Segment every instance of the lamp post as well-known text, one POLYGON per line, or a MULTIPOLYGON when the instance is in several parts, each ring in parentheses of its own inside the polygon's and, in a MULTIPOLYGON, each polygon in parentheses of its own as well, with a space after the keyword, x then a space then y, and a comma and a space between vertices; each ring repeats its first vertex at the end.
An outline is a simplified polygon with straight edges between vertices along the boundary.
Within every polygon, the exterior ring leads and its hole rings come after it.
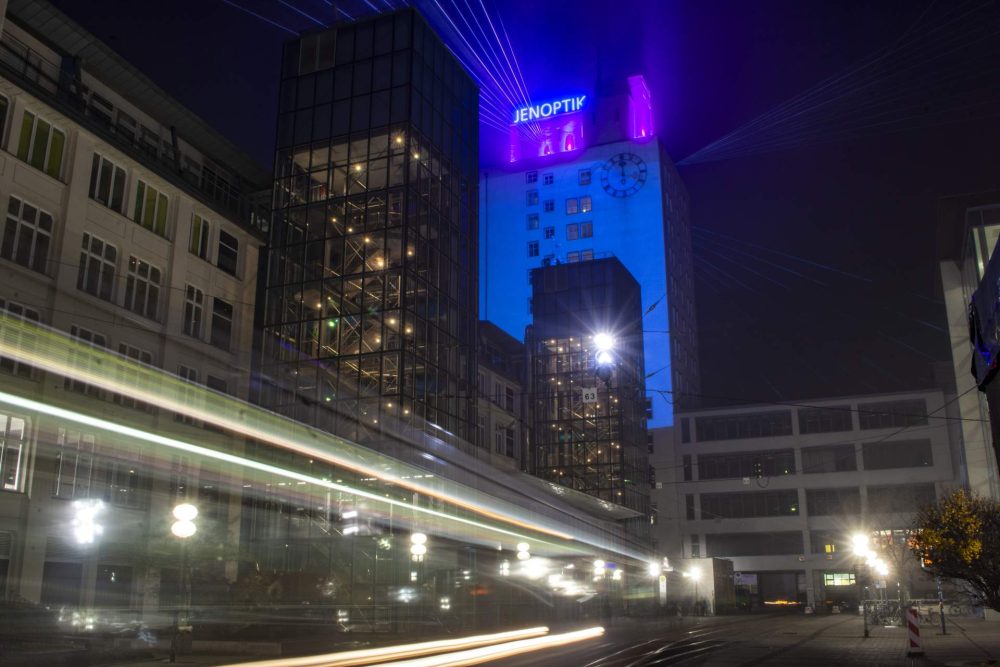
MULTIPOLYGON (((197 527, 194 521, 198 515, 198 509, 195 505, 188 503, 180 503, 173 508, 172 513, 174 520, 170 528, 171 534, 181 540, 181 554, 182 558, 181 571, 182 607, 184 611, 184 629, 189 632, 191 628, 190 619, 191 597, 191 576, 188 549, 188 539, 197 532, 197 527)), ((181 637, 181 623, 175 610, 174 619, 174 634, 171 642, 170 657, 170 662, 176 662, 176 654, 180 651, 181 637)))

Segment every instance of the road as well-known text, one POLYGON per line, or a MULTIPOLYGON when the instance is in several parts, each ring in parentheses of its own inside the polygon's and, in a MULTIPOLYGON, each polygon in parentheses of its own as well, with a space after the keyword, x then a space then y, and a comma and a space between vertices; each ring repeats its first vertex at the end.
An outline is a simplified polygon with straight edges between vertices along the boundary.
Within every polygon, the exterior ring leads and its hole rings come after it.
POLYGON ((948 643, 934 637, 934 628, 926 628, 927 659, 907 658, 905 629, 896 627, 873 627, 870 638, 864 639, 861 619, 856 615, 815 616, 767 614, 751 616, 691 619, 679 626, 676 621, 656 624, 625 621, 611 626, 604 637, 571 646, 528 654, 490 663, 496 667, 664 667, 670 665, 705 667, 753 667, 769 665, 823 667, 845 667, 851 665, 892 666, 943 664, 959 652, 972 651, 970 658, 975 656, 979 647, 957 632, 948 638, 948 643))

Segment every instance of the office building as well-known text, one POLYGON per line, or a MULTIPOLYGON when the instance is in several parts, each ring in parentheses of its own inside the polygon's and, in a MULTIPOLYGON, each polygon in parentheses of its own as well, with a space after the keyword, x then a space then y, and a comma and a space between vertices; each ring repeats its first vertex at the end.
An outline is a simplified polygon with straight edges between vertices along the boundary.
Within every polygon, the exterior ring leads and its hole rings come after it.
POLYGON ((260 401, 276 411, 360 442, 372 442, 387 421, 417 428, 436 428, 468 444, 475 441, 477 254, 478 88, 417 11, 406 9, 306 35, 287 44, 283 58, 273 208, 265 276, 260 401))
POLYGON ((540 478, 619 505, 632 513, 628 524, 635 533, 648 534, 649 499, 646 420, 648 403, 644 393, 643 328, 640 286, 616 258, 604 258, 537 268, 532 271, 533 319, 525 340, 529 355, 532 438, 528 469, 540 478))
POLYGON ((491 466, 522 471, 526 466, 525 458, 529 434, 526 416, 527 365, 525 345, 489 322, 479 321, 479 328, 477 418, 476 445, 483 452, 488 452, 491 466))
MULTIPOLYGON (((87 344, 237 397, 247 397, 258 248, 264 238, 257 225, 267 220, 252 205, 253 194, 269 187, 269 177, 259 166, 102 43, 45 1, 9 1, 0 44, 0 194, 6 212, 0 249, 0 306, 7 314, 57 330, 87 344)), ((151 567, 148 546, 170 536, 164 523, 172 504, 189 498, 203 505, 203 529, 211 522, 231 544, 239 537, 223 529, 239 510, 182 455, 165 463, 175 474, 154 476, 154 461, 134 441, 118 439, 79 423, 71 424, 8 407, 0 415, 0 597, 50 605, 152 607, 177 584, 177 568, 151 567), (86 545, 69 529, 82 507, 100 507, 102 525, 129 528, 107 531, 102 540, 86 545)), ((106 419, 198 441, 204 435, 193 419, 182 419, 155 404, 75 378, 62 378, 8 357, 0 360, 2 390, 52 406, 86 409, 106 419)), ((221 560, 215 567, 233 576, 234 562, 221 560)))
POLYGON ((943 198, 938 205, 938 235, 937 244, 942 286, 951 345, 954 379, 957 390, 954 403, 956 415, 961 417, 963 459, 967 485, 972 492, 995 500, 1000 499, 1000 385, 995 378, 1000 344, 997 333, 997 281, 1000 276, 1000 262, 995 252, 1000 230, 1000 196, 996 192, 943 198))
POLYGON ((676 567, 684 568, 684 559, 718 557, 733 560, 739 600, 743 605, 796 604, 815 606, 840 602, 858 603, 859 585, 869 586, 868 597, 876 598, 881 581, 892 587, 888 597, 896 597, 898 584, 911 597, 933 596, 934 584, 920 573, 918 564, 906 550, 905 538, 917 508, 959 487, 961 459, 958 423, 947 416, 945 394, 935 390, 810 401, 810 406, 773 405, 707 410, 679 413, 674 428, 653 430, 657 485, 652 494, 658 510, 656 529, 659 546, 677 545, 679 550, 669 554, 676 567), (851 540, 855 533, 867 534, 890 562, 889 577, 872 576, 852 553, 851 540))
MULTIPOLYGON (((651 377, 648 388, 672 391, 674 406, 691 406, 699 390, 688 193, 653 128, 650 94, 642 76, 633 76, 598 91, 598 95, 581 95, 516 110, 511 129, 510 152, 499 165, 481 175, 480 315, 519 339, 532 319, 530 270, 559 263, 574 263, 608 255, 616 256, 641 286, 646 330, 644 358, 651 377)), ((673 412, 666 394, 650 393, 654 407, 652 425, 670 425, 673 412)))

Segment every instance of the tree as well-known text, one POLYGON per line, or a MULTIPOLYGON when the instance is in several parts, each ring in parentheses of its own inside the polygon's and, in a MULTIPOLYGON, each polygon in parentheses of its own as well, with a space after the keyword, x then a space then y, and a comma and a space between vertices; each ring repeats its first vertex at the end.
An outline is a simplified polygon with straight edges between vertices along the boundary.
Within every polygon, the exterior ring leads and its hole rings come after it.
POLYGON ((960 490, 944 498, 937 504, 921 508, 917 518, 917 532, 912 536, 910 547, 930 573, 966 582, 981 601, 994 610, 1000 611, 1000 503, 983 498, 972 496, 960 490))

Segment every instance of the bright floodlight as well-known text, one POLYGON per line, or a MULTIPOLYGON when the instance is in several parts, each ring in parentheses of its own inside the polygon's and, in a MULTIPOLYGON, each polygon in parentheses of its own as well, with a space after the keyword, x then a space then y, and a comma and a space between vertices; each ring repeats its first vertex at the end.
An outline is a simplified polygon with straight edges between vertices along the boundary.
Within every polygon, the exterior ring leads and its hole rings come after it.
POLYGON ((427 541, 427 537, 425 534, 417 532, 419 533, 413 533, 410 538, 411 543, 415 545, 424 545, 427 541))
POLYGON ((179 521, 185 521, 189 522, 194 520, 198 515, 198 511, 197 507, 189 503, 183 503, 174 507, 172 512, 175 519, 179 521))
POLYGON ((595 356, 595 360, 598 365, 607 365, 613 363, 613 357, 610 351, 602 350, 597 352, 595 356))
POLYGON ((661 574, 662 570, 661 566, 657 563, 654 562, 649 564, 648 572, 651 577, 657 577, 661 574))
POLYGON ((879 575, 883 576, 887 576, 889 572, 888 566, 884 561, 880 561, 876 564, 875 568, 879 575))
POLYGON ((604 569, 605 565, 605 561, 600 559, 596 559, 593 563, 594 568, 598 570, 604 569))
POLYGON ((99 500, 74 501, 73 506, 74 517, 72 521, 73 533, 77 543, 81 545, 94 543, 95 539, 103 533, 103 526, 97 522, 97 518, 104 508, 103 502, 99 500))
POLYGON ((192 521, 186 520, 178 520, 171 525, 171 533, 178 538, 188 538, 194 535, 196 531, 196 526, 192 521))
POLYGON ((530 551, 530 544, 523 542, 521 542, 516 545, 516 550, 519 552, 526 552, 530 551))
POLYGON ((868 544, 869 540, 868 536, 860 533, 852 535, 852 543, 855 554, 860 555, 865 555, 868 551, 868 544))
POLYGON ((700 568, 691 568, 689 571, 689 576, 692 580, 696 581, 700 580, 702 574, 700 568))
POLYGON ((604 352, 609 351, 614 348, 615 340, 609 333, 599 333, 594 335, 594 344, 598 351, 599 352, 604 352))

